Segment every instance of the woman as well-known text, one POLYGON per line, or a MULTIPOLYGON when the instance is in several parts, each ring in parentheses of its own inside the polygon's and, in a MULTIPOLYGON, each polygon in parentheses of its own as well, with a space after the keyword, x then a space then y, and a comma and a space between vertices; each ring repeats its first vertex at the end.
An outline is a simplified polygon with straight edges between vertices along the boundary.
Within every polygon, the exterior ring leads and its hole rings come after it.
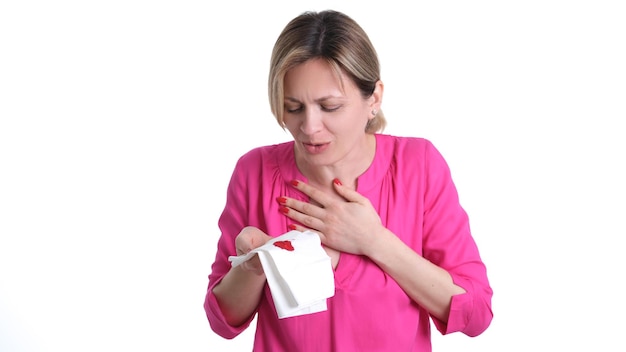
POLYGON ((382 134, 386 121, 381 110, 383 90, 377 54, 364 30, 348 16, 336 11, 305 12, 288 23, 277 40, 272 54, 269 78, 269 94, 271 109, 279 124, 291 133, 294 141, 252 149, 238 160, 229 185, 225 208, 219 220, 222 233, 209 279, 205 308, 212 330, 226 338, 233 338, 246 329, 256 316, 258 320, 254 351, 431 351, 430 318, 442 335, 458 331, 470 336, 481 334, 490 325, 492 291, 478 249, 471 235, 467 215, 461 206, 447 164, 435 147, 426 139, 382 134), (278 319, 258 256, 232 269, 227 257, 245 253, 290 230, 311 230, 317 233, 331 261, 335 277, 335 295, 327 300, 327 310, 311 314, 278 319))

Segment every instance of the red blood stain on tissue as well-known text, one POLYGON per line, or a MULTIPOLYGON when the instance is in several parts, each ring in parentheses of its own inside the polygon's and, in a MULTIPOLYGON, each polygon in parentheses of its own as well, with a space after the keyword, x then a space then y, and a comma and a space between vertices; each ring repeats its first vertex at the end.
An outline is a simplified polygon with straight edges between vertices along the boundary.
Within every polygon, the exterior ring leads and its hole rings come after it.
POLYGON ((274 245, 275 246, 289 251, 293 251, 294 249, 293 245, 292 245, 291 241, 287 240, 283 240, 285 241, 277 241, 273 243, 274 245))

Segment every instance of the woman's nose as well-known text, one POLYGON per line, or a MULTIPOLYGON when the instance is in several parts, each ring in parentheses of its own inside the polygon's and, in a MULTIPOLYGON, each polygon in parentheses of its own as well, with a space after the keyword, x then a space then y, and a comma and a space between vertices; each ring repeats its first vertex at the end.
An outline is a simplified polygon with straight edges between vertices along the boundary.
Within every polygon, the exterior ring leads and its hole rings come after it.
POLYGON ((323 128, 322 117, 320 112, 313 109, 307 109, 304 115, 304 118, 301 124, 300 128, 303 133, 310 135, 321 130, 323 128))

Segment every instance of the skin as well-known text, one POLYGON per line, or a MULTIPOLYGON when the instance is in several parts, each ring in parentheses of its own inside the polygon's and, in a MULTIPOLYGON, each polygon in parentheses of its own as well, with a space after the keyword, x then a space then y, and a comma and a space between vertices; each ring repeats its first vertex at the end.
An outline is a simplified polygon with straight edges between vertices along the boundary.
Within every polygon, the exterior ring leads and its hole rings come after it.
MULTIPOLYGON (((334 268, 340 265, 341 252, 367 256, 393 278, 413 300, 443 322, 447 321, 452 296, 466 292, 454 283, 449 273, 420 256, 382 225, 380 218, 368 199, 355 191, 358 178, 369 166, 374 158, 376 145, 374 135, 363 132, 367 121, 376 115, 371 111, 379 110, 382 102, 383 84, 379 81, 373 94, 365 99, 348 76, 338 77, 325 61, 314 58, 289 71, 285 77, 285 124, 295 141, 296 164, 309 182, 294 180, 294 187, 311 197, 308 203, 284 196, 277 199, 285 211, 280 213, 293 220, 295 229, 301 231, 308 229, 317 232, 334 268)), ((265 278, 260 262, 256 256, 247 262, 230 270, 213 291, 229 323, 234 326, 244 323, 254 312, 262 296, 265 278)), ((245 227, 236 238, 237 253, 242 254, 264 244, 272 238, 257 228, 245 227)))

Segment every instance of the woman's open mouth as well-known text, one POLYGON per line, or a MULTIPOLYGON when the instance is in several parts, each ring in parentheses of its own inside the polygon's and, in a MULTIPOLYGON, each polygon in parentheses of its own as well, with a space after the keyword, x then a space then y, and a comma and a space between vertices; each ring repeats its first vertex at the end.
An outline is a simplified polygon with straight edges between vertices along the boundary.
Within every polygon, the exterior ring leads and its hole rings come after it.
POLYGON ((318 154, 323 152, 329 147, 330 143, 323 143, 319 144, 313 143, 302 143, 302 144, 307 152, 311 154, 318 154))

